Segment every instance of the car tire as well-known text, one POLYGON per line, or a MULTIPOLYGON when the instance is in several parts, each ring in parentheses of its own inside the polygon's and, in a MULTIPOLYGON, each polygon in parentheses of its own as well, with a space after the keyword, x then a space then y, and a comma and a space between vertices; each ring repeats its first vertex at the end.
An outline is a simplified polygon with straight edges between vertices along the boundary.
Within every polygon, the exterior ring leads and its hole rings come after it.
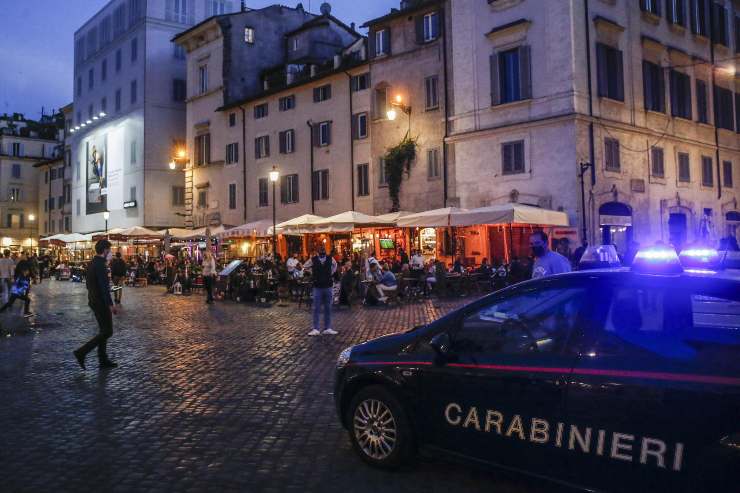
POLYGON ((376 385, 362 388, 352 399, 347 411, 347 420, 350 438, 354 449, 363 460, 373 466, 385 469, 395 469, 409 462, 413 456, 415 448, 413 432, 410 422, 399 400, 387 389, 382 386, 376 385))

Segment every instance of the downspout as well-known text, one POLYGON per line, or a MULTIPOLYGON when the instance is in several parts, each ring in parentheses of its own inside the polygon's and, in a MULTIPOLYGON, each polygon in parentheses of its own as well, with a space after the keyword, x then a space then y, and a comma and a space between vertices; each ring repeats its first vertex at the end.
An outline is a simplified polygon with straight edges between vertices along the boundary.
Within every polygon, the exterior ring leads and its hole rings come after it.
POLYGON ((242 105, 240 108, 242 115, 242 143, 243 177, 243 197, 244 203, 243 218, 245 223, 248 223, 247 217, 248 213, 247 204, 247 173, 246 150, 246 124, 245 109, 242 105))
MULTIPOLYGON (((346 71, 344 71, 348 78, 349 101, 350 137, 349 136, 350 152, 350 172, 351 194, 351 210, 355 211, 355 195, 354 172, 354 135, 352 130, 353 128, 353 103, 352 80, 352 76, 346 71)), ((313 185, 313 178, 312 183, 313 185)))
POLYGON ((714 12, 713 3, 709 3, 709 23, 710 43, 711 87, 713 104, 714 128, 715 150, 715 155, 717 175, 717 198, 721 199, 722 192, 721 177, 721 168, 719 146, 719 131, 717 117, 717 110, 720 108, 716 99, 717 93, 715 86, 715 51, 714 47, 716 34, 714 31, 714 12))
MULTIPOLYGON (((591 50, 589 12, 589 0, 584 0, 585 7, 584 12, 584 16, 586 40, 587 70, 588 98, 589 118, 590 116, 589 127, 589 159, 591 171, 591 184, 592 190, 596 183, 595 162, 595 153, 594 130, 593 117, 594 119, 593 106, 592 71, 591 54, 591 50)), ((582 212, 583 216, 584 230, 586 225, 587 217, 585 207, 584 206, 582 212)), ((586 237, 581 240, 587 240, 586 237)))
POLYGON ((310 130, 309 148, 310 152, 310 169, 311 199, 311 214, 315 214, 315 209, 313 184, 314 162, 314 143, 313 124, 311 120, 308 120, 306 123, 310 130))
MULTIPOLYGON (((443 207, 447 207, 448 195, 449 190, 448 183, 448 159, 447 140, 449 136, 449 101, 448 78, 447 34, 447 30, 444 29, 442 38, 443 50, 443 68, 444 90, 444 134, 442 143, 443 165, 443 207)), ((442 8, 443 26, 446 27, 446 19, 445 10, 442 8)))

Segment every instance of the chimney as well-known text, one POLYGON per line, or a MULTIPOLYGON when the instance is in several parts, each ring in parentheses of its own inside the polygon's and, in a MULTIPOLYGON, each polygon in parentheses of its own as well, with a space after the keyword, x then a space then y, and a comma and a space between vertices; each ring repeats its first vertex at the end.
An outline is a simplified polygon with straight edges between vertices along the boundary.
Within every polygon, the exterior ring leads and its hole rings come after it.
POLYGON ((303 4, 299 2, 296 6, 296 8, 295 8, 298 13, 304 13, 304 9, 303 4))
POLYGON ((355 22, 351 22, 350 26, 352 31, 356 31, 356 27, 355 22))
POLYGON ((247 9, 246 4, 246 0, 241 0, 241 5, 240 10, 241 12, 245 12, 247 9))

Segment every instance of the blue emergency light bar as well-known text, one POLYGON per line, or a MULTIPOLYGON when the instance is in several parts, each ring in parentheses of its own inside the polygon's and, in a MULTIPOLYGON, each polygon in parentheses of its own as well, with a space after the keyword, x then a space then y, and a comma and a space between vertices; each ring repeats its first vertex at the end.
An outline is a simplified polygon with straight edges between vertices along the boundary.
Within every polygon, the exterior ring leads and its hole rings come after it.
POLYGON ((639 250, 635 256, 631 268, 632 272, 643 274, 664 275, 671 275, 680 274, 684 271, 676 251, 671 248, 663 246, 656 246, 639 250))
POLYGON ((720 266, 721 258, 717 250, 705 247, 690 247, 681 251, 679 258, 681 263, 684 268, 713 269, 718 269, 720 266))

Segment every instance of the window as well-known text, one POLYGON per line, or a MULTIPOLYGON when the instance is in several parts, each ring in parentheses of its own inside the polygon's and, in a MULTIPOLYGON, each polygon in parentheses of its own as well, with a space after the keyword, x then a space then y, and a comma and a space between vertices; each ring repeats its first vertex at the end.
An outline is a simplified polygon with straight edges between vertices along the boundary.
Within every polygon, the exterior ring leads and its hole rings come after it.
POLYGON ((173 79, 173 101, 178 102, 184 102, 186 99, 186 81, 182 79, 173 79))
POLYGON ((244 32, 244 39, 245 43, 252 44, 254 43, 255 33, 254 34, 254 29, 250 27, 245 27, 244 32))
MULTIPOLYGON (((735 95, 735 120, 736 132, 740 133, 740 92, 736 92, 735 95)), ((739 46, 739 50, 740 52, 740 48, 739 46)))
POLYGON ((374 118, 378 119, 382 119, 387 118, 387 95, 388 91, 386 87, 379 87, 375 89, 374 106, 374 118))
POLYGON ((713 161, 711 157, 706 156, 702 156, 701 161, 702 169, 702 185, 709 187, 713 186, 713 161))
POLYGON ((181 207, 185 205, 185 187, 179 186, 172 186, 172 205, 181 207))
POLYGON ((11 201, 21 201, 21 189, 18 187, 9 187, 9 198, 7 198, 11 201))
POLYGON ((613 171, 620 171, 621 165, 620 160, 619 141, 615 139, 611 138, 604 138, 605 156, 605 166, 606 170, 613 171))
POLYGON ((690 159, 688 153, 678 153, 678 178, 679 182, 690 182, 690 159))
POLYGON ((107 77, 107 59, 103 59, 101 63, 101 81, 106 81, 107 77))
POLYGON ((294 152, 295 148, 295 132, 292 128, 279 133, 279 152, 282 154, 290 154, 294 152))
POLYGON ((299 47, 299 39, 297 36, 292 39, 292 51, 298 51, 299 47))
POLYGON ((48 212, 48 199, 44 199, 44 212, 48 212))
POLYGON ((712 16, 713 24, 714 40, 715 42, 724 46, 729 46, 729 35, 727 21, 727 11, 724 6, 716 2, 712 2, 710 7, 714 10, 712 16))
POLYGON ((722 182, 723 186, 727 188, 731 188, 734 186, 733 182, 733 178, 732 161, 723 161, 722 166, 723 178, 722 182))
POLYGON ((390 54, 390 30, 387 28, 375 31, 374 36, 372 39, 374 42, 374 50, 371 50, 375 57, 377 57, 390 54))
POLYGON ((207 10, 206 16, 209 17, 217 15, 223 15, 230 12, 230 9, 226 9, 226 0, 207 0, 207 10))
POLYGON ((12 155, 18 157, 23 156, 24 154, 23 150, 23 146, 21 143, 15 142, 13 143, 12 144, 12 155))
POLYGON ((259 207, 266 207, 269 205, 268 182, 268 178, 260 178, 258 181, 258 201, 259 207))
POLYGON ((115 93, 115 110, 116 112, 120 112, 121 108, 121 90, 117 89, 115 93))
POLYGON ((197 200, 197 207, 202 209, 207 207, 208 199, 208 194, 206 190, 200 190, 198 191, 197 200))
POLYGON ((77 199, 76 202, 76 216, 80 216, 81 214, 81 199, 77 199))
POLYGON ((524 141, 502 143, 502 173, 506 175, 509 174, 525 173, 524 141))
POLYGON ((195 162, 196 166, 204 166, 210 163, 210 134, 203 134, 195 137, 195 143, 194 147, 195 157, 195 162))
POLYGON ((690 120, 692 117, 691 94, 691 88, 690 77, 686 74, 671 69, 670 76, 670 88, 671 112, 673 116, 690 120))
POLYGON ((427 164, 428 178, 432 179, 440 177, 440 173, 439 150, 437 149, 431 149, 427 151, 427 164))
POLYGON ((238 143, 231 143, 226 146, 226 164, 233 164, 239 162, 238 143))
POLYGON ((237 191, 235 182, 228 185, 228 203, 229 209, 233 210, 236 209, 236 201, 237 203, 236 197, 237 191))
POLYGON ((270 153, 269 142, 269 136, 260 136, 255 139, 255 159, 259 159, 269 157, 270 153))
POLYGON ((371 73, 367 72, 359 75, 352 76, 351 81, 351 91, 356 92, 368 89, 370 86, 370 74, 371 73))
POLYGON ((384 158, 379 158, 378 174, 379 178, 378 182, 380 187, 388 186, 388 181, 387 174, 386 163, 384 158))
POLYGON ((69 216, 65 216, 64 219, 64 230, 67 232, 71 231, 71 219, 69 216))
POLYGON ((673 24, 684 26, 686 25, 685 0, 666 0, 666 16, 668 21, 673 24))
POLYGON ((715 104, 714 108, 715 112, 715 124, 717 127, 733 131, 735 130, 734 125, 733 108, 734 104, 732 92, 728 89, 719 86, 715 86, 714 89, 715 104))
POLYGON ((597 61, 598 83, 598 96, 620 101, 624 101, 624 81, 623 70, 622 51, 607 45, 601 43, 597 43, 597 61))
POLYGON ((131 61, 132 63, 136 61, 138 56, 138 39, 134 37, 131 41, 131 61))
POLYGON ((184 47, 180 45, 176 44, 174 44, 173 57, 178 60, 185 60, 186 58, 186 52, 184 47))
POLYGON ((116 50, 115 59, 115 67, 116 73, 120 71, 122 67, 122 53, 121 49, 116 50))
POLYGON ((192 3, 188 6, 189 0, 173 0, 173 2, 168 2, 168 6, 171 6, 171 10, 166 10, 166 19, 168 20, 177 22, 183 24, 194 24, 194 15, 192 3))
POLYGON ((11 214, 7 214, 6 217, 6 228, 10 228, 12 227, 13 219, 13 215, 11 214))
POLYGON ((582 288, 571 288, 563 289, 551 288, 547 289, 532 290, 503 299, 487 306, 468 316, 463 320, 459 331, 455 333, 451 349, 456 354, 474 355, 515 354, 527 355, 547 353, 560 353, 564 349, 571 331, 577 327, 579 320, 579 315, 586 297, 586 290, 582 288))
POLYGON ((136 165, 137 161, 137 142, 135 139, 130 142, 130 165, 136 165))
POLYGON ((490 61, 491 79, 491 96, 493 105, 528 99, 532 98, 531 91, 530 47, 526 45, 502 52, 493 54, 490 61))
POLYGON ((299 202, 298 174, 292 174, 281 177, 280 190, 281 188, 281 202, 285 204, 299 202))
POLYGON ((78 76, 77 78, 76 91, 78 97, 82 95, 82 78, 78 76))
POLYGON ((49 171, 45 171, 44 174, 44 183, 47 184, 49 180, 49 171))
POLYGON ((318 170, 313 172, 312 189, 313 200, 325 200, 329 198, 329 170, 318 170))
POLYGON ((49 173, 50 177, 50 180, 54 181, 57 177, 57 172, 56 168, 52 168, 49 173))
POLYGON ((327 146, 331 144, 331 122, 322 122, 318 124, 318 127, 313 127, 319 129, 316 133, 317 141, 316 139, 315 145, 320 147, 327 146))
POLYGON ((369 196, 369 164, 361 164, 357 166, 357 196, 369 196))
POLYGON ((707 36, 708 30, 708 22, 709 14, 708 10, 709 6, 709 0, 689 0, 691 20, 691 27, 692 33, 703 36, 707 36))
POLYGON ((137 89, 138 85, 137 80, 132 80, 130 86, 130 100, 131 104, 136 104, 137 100, 137 95, 138 91, 137 89))
POLYGON ((643 78, 644 100, 644 106, 646 110, 658 112, 665 112, 665 86, 663 73, 663 69, 658 65, 647 61, 643 61, 643 78))
POLYGON ((261 103, 263 104, 256 105, 254 108, 254 117, 255 119, 259 119, 264 118, 268 116, 268 103, 261 103))
POLYGON ((281 97, 279 100, 279 111, 286 111, 291 110, 295 108, 295 98, 294 94, 289 96, 281 97))
POLYGON ((93 89, 94 85, 94 69, 92 68, 91 67, 88 71, 88 89, 93 89))
POLYGON ((101 48, 106 47, 111 41, 111 16, 106 16, 101 22, 99 27, 100 39, 100 44, 101 48))
POLYGON ((236 113, 233 112, 229 114, 229 127, 234 127, 236 124, 236 113))
POLYGON ((651 172, 652 176, 662 178, 664 177, 664 152, 662 148, 658 147, 651 147, 651 172))
POLYGON ((322 102, 331 99, 331 85, 327 85, 317 87, 313 89, 313 98, 314 102, 322 102))
POLYGON ((421 41, 424 42, 429 42, 434 40, 439 37, 439 12, 433 12, 424 15, 421 19, 422 24, 421 41))
POLYGON ((438 76, 433 76, 425 78, 425 109, 430 110, 436 109, 439 107, 438 88, 438 76))
POLYGON ((129 26, 133 26, 138 20, 144 16, 143 5, 143 0, 129 0, 129 26))
POLYGON ((640 0, 640 7, 642 11, 651 13, 657 16, 661 16, 660 3, 663 0, 640 0))
POLYGON ((137 199, 137 190, 136 186, 131 186, 130 188, 129 201, 136 201, 137 199))
POLYGON ((126 28, 125 19, 125 5, 122 4, 114 10, 113 25, 114 36, 117 37, 124 33, 126 28))
POLYGON ((352 125, 352 129, 353 139, 358 140, 367 138, 368 134, 367 113, 363 113, 365 112, 353 115, 352 125))
POLYGON ((19 164, 13 164, 12 167, 12 178, 16 179, 20 179, 21 177, 21 165, 19 164))
POLYGON ((106 113, 107 111, 107 98, 103 97, 101 100, 101 112, 106 113))
POLYGON ((697 118, 698 122, 707 124, 709 120, 708 119, 707 85, 706 82, 696 79, 696 89, 697 111, 697 118))
POLYGON ((208 90, 208 74, 207 65, 203 65, 198 68, 198 94, 205 94, 208 90))
POLYGON ((91 103, 88 107, 88 119, 92 120, 94 113, 93 105, 91 103))

